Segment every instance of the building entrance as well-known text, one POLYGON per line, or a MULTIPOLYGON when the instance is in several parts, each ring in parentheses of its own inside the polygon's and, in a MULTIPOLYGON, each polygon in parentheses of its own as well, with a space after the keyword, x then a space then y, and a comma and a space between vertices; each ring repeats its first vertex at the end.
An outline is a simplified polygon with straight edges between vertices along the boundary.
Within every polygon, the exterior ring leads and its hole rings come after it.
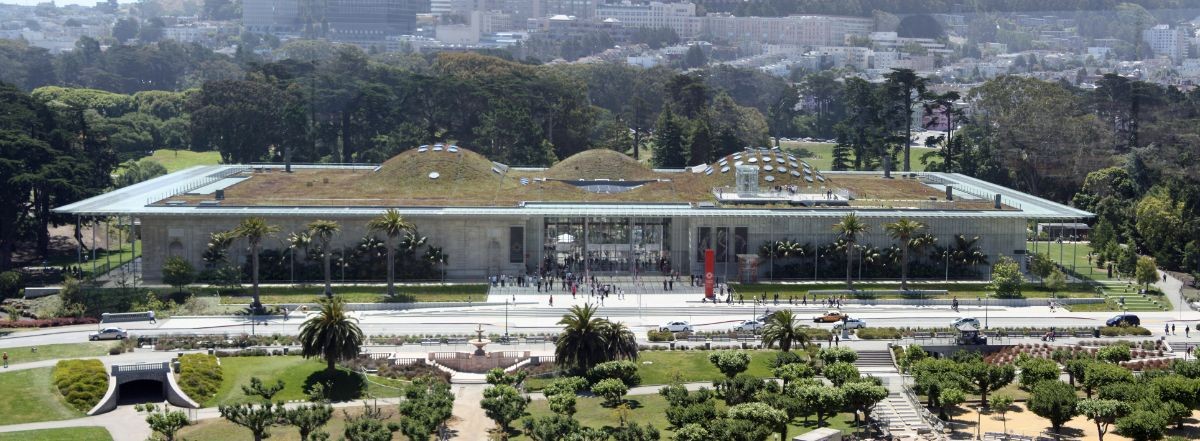
POLYGON ((669 272, 671 268, 670 253, 670 218, 593 217, 585 218, 546 218, 543 234, 543 258, 541 269, 545 271, 596 274, 644 274, 669 272))

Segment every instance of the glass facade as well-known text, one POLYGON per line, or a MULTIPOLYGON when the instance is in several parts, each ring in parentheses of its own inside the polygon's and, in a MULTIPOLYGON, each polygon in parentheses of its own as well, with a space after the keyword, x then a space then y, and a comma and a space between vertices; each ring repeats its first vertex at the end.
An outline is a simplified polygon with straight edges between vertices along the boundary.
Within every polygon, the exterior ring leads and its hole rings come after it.
POLYGON ((595 273, 646 272, 664 272, 670 270, 670 218, 596 217, 574 218, 545 218, 543 232, 543 259, 540 269, 548 271, 591 272, 595 273))

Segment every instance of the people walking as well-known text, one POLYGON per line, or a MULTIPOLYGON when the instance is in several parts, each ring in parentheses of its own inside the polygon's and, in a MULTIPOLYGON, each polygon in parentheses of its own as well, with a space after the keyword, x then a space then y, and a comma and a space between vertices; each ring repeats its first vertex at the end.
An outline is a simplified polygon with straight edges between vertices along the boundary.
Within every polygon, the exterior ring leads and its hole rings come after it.
POLYGON ((3 355, 3 366, 4 368, 8 368, 8 365, 9 357, 7 352, 4 352, 3 355))

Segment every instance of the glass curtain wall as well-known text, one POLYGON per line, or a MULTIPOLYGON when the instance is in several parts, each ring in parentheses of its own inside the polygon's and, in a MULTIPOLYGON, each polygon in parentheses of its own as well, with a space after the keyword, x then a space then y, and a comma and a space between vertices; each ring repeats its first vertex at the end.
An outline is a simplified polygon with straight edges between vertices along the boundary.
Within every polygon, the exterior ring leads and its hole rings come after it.
POLYGON ((542 270, 553 272, 584 272, 601 273, 662 272, 670 269, 670 218, 591 217, 593 218, 545 218, 542 270))

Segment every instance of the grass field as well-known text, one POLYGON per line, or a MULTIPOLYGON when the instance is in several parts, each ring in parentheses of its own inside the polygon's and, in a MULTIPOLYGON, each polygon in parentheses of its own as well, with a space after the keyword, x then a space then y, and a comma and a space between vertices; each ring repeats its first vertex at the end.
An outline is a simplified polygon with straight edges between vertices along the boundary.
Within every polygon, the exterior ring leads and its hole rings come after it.
MULTIPOLYGON (((272 356, 268 357, 227 357, 221 359, 223 378, 215 396, 201 404, 207 407, 248 401, 240 386, 249 385, 251 377, 258 377, 266 384, 274 384, 276 380, 282 380, 285 384, 285 388, 275 396, 276 400, 286 401, 307 399, 306 384, 322 378, 325 365, 320 359, 307 359, 297 356, 272 356)), ((358 397, 350 396, 362 382, 358 375, 345 370, 338 370, 339 374, 334 383, 336 391, 333 398, 336 402, 358 397)), ((399 391, 394 388, 400 382, 372 376, 372 381, 393 387, 384 387, 368 383, 368 393, 375 397, 394 397, 399 395, 399 391)))
MULTIPOLYGON (((627 396, 627 403, 631 409, 626 419, 640 423, 652 425, 660 431, 661 439, 671 439, 674 433, 666 419, 667 402, 660 394, 644 395, 627 396)), ((601 405, 602 399, 593 397, 578 397, 577 402, 577 412, 574 417, 584 426, 599 428, 619 425, 616 410, 601 405)), ((853 416, 848 413, 842 413, 827 419, 828 427, 848 432, 853 422, 853 416)), ((802 419, 793 420, 789 426, 788 432, 789 438, 816 428, 815 417, 806 422, 802 419)), ((529 417, 547 416, 551 413, 546 400, 538 400, 531 403, 528 408, 529 417)), ((724 403, 717 399, 717 409, 724 409, 724 403)), ((529 440, 527 436, 521 435, 512 439, 521 440, 529 440)))
MULTIPOLYGON (((452 285, 399 285, 396 290, 400 295, 399 299, 388 300, 386 296, 386 286, 334 287, 335 294, 352 303, 375 303, 387 301, 396 302, 477 302, 485 300, 488 289, 487 284, 456 284, 452 285)), ((323 284, 315 283, 310 286, 301 288, 291 287, 286 288, 272 287, 260 287, 262 302, 268 304, 291 303, 312 303, 323 297, 323 284)), ((248 286, 244 294, 234 296, 222 294, 221 304, 249 304, 252 300, 248 286)), ((202 290, 207 294, 215 294, 215 290, 202 290)))
POLYGON ((5 349, 9 356, 9 364, 27 363, 52 359, 91 358, 108 354, 108 350, 118 343, 109 342, 95 342, 71 343, 24 347, 15 347, 5 349), (32 352, 33 348, 37 348, 37 352, 32 352))
POLYGON ((56 255, 47 260, 47 266, 78 266, 86 275, 95 274, 100 275, 117 268, 123 263, 127 263, 141 255, 142 242, 138 241, 133 244, 121 244, 121 248, 96 252, 94 261, 90 259, 81 265, 78 261, 78 256, 74 253, 56 255))
MULTIPOLYGON (((776 292, 780 294, 782 303, 789 295, 799 297, 813 290, 845 290, 845 283, 793 284, 762 284, 733 284, 735 291, 742 295, 752 296, 765 294, 771 299, 776 292)), ((909 284, 911 290, 946 290, 947 294, 925 296, 921 298, 951 298, 968 299, 982 297, 990 293, 986 283, 934 283, 909 284)), ((1093 297, 1097 295, 1092 288, 1082 284, 1071 285, 1065 290, 1053 294, 1058 297, 1093 297)), ((1037 284, 1029 283, 1022 287, 1022 294, 1027 298, 1050 298, 1052 293, 1037 284)), ((865 282, 853 284, 856 290, 899 290, 899 283, 876 283, 865 282)), ((896 293, 874 295, 874 298, 914 298, 916 295, 903 295, 896 293)))
POLYGON ((177 150, 161 149, 156 151, 147 158, 161 164, 167 169, 168 173, 177 171, 199 165, 215 165, 220 163, 220 154, 216 151, 196 152, 185 150, 177 150))
MULTIPOLYGON (((706 382, 719 380, 725 377, 708 360, 708 355, 715 351, 641 351, 636 362, 642 385, 661 385, 670 384, 677 380, 681 382, 706 382)), ((759 377, 773 377, 769 363, 774 360, 778 351, 750 350, 751 363, 746 373, 759 377)), ((547 378, 531 378, 526 381, 526 387, 531 390, 539 390, 552 380, 547 378)))
MULTIPOLYGON (((252 439, 250 432, 241 426, 237 426, 223 419, 208 419, 183 429, 176 438, 194 441, 239 441, 252 439)), ((345 425, 346 413, 353 415, 361 414, 362 408, 337 409, 333 413, 333 418, 321 429, 331 435, 329 439, 341 439, 345 425)), ((272 428, 269 440, 274 441, 299 441, 299 434, 293 426, 272 428)), ((382 406, 386 415, 390 415, 388 422, 399 422, 399 414, 394 406, 382 406)), ((396 433, 392 438, 396 440, 407 440, 403 435, 396 433)))
POLYGON ((14 432, 0 433, 0 441, 111 441, 112 437, 104 427, 74 427, 14 432))
MULTIPOLYGON (((781 142, 780 145, 785 150, 794 151, 803 148, 813 153, 812 157, 804 158, 808 163, 820 170, 831 170, 832 166, 832 151, 835 144, 831 143, 815 142, 781 142)), ((915 147, 910 147, 911 166, 914 171, 925 171, 925 165, 921 163, 920 159, 923 154, 937 149, 915 147)))
POLYGON ((1088 242, 1066 243, 1041 241, 1037 242, 1027 242, 1027 249, 1030 254, 1036 251, 1047 256, 1088 283, 1093 292, 1098 288, 1106 299, 1104 304, 1071 305, 1069 310, 1081 312, 1118 311, 1123 309, 1129 311, 1151 311, 1168 310, 1172 308, 1171 301, 1164 296, 1153 294, 1139 294, 1136 286, 1131 285, 1128 278, 1123 278, 1115 273, 1110 278, 1106 268, 1095 268, 1095 259, 1088 256, 1094 251, 1088 242), (1124 301, 1124 307, 1120 304, 1124 301))
POLYGON ((57 394, 51 380, 51 367, 0 373, 0 389, 6 399, 0 400, 0 425, 4 425, 69 419, 81 416, 83 414, 70 408, 57 394))

